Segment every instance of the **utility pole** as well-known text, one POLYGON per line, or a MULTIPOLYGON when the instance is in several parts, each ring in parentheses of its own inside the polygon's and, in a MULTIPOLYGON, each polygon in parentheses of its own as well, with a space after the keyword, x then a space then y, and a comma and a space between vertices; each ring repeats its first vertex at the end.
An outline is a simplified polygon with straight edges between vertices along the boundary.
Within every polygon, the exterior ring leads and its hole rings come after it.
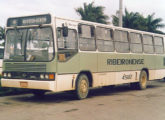
POLYGON ((119 0, 119 27, 122 27, 123 26, 123 22, 122 18, 123 14, 123 0, 119 0))

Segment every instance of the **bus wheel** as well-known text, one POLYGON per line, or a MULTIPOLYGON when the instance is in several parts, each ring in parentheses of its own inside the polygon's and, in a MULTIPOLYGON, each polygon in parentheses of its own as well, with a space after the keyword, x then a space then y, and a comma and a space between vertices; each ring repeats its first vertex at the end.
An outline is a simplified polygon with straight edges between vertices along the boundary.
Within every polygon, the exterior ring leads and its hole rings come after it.
POLYGON ((131 88, 136 89, 142 90, 146 89, 147 85, 147 81, 148 79, 146 71, 142 70, 140 74, 139 81, 140 82, 132 83, 130 84, 131 88))
POLYGON ((139 83, 139 89, 141 90, 146 89, 147 85, 148 76, 147 75, 146 71, 142 70, 140 74, 140 76, 139 80, 140 78, 139 83))
POLYGON ((77 98, 81 100, 82 99, 83 99, 87 98, 89 90, 89 82, 88 77, 84 74, 80 74, 80 75, 77 80, 76 85, 76 90, 77 98))
POLYGON ((44 97, 46 91, 42 90, 32 90, 33 95, 36 97, 41 98, 39 97, 44 97))

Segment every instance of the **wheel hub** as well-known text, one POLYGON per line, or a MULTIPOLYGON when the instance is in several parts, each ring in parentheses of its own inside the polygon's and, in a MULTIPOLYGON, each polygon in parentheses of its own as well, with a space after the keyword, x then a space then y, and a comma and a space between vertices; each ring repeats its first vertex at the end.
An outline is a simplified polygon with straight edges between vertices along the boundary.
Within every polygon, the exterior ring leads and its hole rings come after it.
POLYGON ((142 86, 144 86, 146 85, 146 76, 144 74, 142 77, 142 82, 141 80, 142 86))
POLYGON ((80 86, 80 90, 82 93, 86 93, 88 88, 87 89, 87 85, 86 80, 82 80, 80 86))

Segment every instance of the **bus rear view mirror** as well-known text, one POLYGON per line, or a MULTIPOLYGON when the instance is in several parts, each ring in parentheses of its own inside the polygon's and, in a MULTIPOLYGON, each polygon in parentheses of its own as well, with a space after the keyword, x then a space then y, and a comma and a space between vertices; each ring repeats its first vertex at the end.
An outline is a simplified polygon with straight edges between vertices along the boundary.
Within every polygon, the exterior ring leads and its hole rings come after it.
POLYGON ((68 35, 68 27, 63 25, 62 29, 63 35, 63 37, 67 37, 68 35))
POLYGON ((82 34, 82 29, 80 25, 78 27, 78 33, 81 34, 82 34))

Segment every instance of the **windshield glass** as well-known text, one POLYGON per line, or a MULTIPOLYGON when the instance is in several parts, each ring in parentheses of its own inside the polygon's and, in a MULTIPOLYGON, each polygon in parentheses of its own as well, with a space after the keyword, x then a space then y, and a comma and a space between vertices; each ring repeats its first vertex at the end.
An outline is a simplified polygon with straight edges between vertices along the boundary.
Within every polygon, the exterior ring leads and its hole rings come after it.
POLYGON ((52 30, 50 27, 47 27, 43 28, 36 28, 18 29, 12 29, 7 31, 6 36, 6 40, 5 51, 4 60, 7 61, 38 61, 40 62, 45 61, 49 61, 53 59, 54 48, 53 47, 53 39, 52 30))

